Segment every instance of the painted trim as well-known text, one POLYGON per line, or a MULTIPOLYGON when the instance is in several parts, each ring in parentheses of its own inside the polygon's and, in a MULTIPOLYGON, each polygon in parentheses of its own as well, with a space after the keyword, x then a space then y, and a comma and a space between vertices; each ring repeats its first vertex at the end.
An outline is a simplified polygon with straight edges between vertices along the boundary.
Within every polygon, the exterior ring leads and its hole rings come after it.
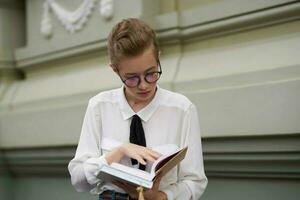
MULTIPOLYGON (((162 42, 167 42, 175 39, 188 40, 196 38, 199 39, 203 39, 240 32, 263 27, 287 22, 297 20, 300 18, 300 3, 290 3, 292 4, 283 5, 279 7, 275 7, 263 10, 259 10, 255 12, 245 13, 241 13, 230 16, 223 16, 217 19, 208 19, 199 23, 194 22, 194 24, 190 23, 195 14, 200 12, 200 9, 192 12, 184 11, 186 12, 181 13, 183 21, 179 25, 179 27, 169 28, 167 27, 159 33, 159 37, 162 42)), ((170 17, 164 15, 161 21, 165 20, 169 20, 170 17)), ((166 24, 167 22, 163 23, 161 22, 159 23, 166 24)), ((169 15, 173 15, 172 13, 169 15)))
MULTIPOLYGON (((208 177, 237 177, 244 178, 248 177, 257 178, 273 178, 296 179, 300 179, 300 133, 294 134, 259 136, 224 137, 202 138, 203 144, 205 170, 208 177)), ((74 155, 76 146, 63 146, 61 147, 20 148, 16 149, 5 149, 0 152, 0 158, 5 159, 7 163, 0 162, 0 172, 4 169, 9 170, 12 174, 17 176, 32 175, 40 175, 44 176, 53 175, 59 175, 68 176, 67 165, 74 155)))
POLYGON ((4 155, 4 150, 1 150, 0 148, 0 176, 6 174, 8 170, 7 161, 4 159, 6 159, 4 155))
POLYGON ((203 138, 204 160, 204 164, 207 176, 210 177, 228 177, 251 178, 273 178, 296 179, 300 179, 300 133, 295 134, 266 136, 252 136, 230 137, 203 138))
MULTIPOLYGON (((3 150, 3 157, 6 162, 2 165, 2 169, 8 170, 11 174, 15 176, 34 175, 46 175, 44 176, 53 175, 68 175, 67 166, 69 161, 71 160, 75 153, 75 147, 66 146, 64 147, 49 147, 31 148, 27 148, 11 149, 3 150)), ((1 170, 1 164, 0 167, 1 170)))
POLYGON ((6 81, 19 80, 24 79, 25 75, 21 70, 14 68, 1 68, 1 61, 0 63, 0 81, 1 79, 0 83, 0 85, 2 81, 6 81))
MULTIPOLYGON (((278 2, 273 3, 269 8, 260 9, 254 12, 236 13, 231 16, 220 16, 220 18, 214 20, 213 15, 205 21, 198 22, 194 20, 194 14, 200 12, 201 8, 190 11, 180 11, 180 13, 174 12, 161 15, 156 17, 156 21, 158 37, 162 44, 165 44, 177 42, 181 40, 188 40, 196 38, 202 39, 224 35, 231 33, 243 31, 286 22, 300 19, 300 3, 296 1, 292 1, 278 6, 278 2), (192 25, 190 21, 194 22, 192 25)), ((106 48, 106 43, 104 38, 90 43, 79 46, 75 46, 62 50, 58 50, 40 55, 32 55, 32 52, 22 48, 15 50, 16 64, 17 67, 21 68, 53 60, 77 55, 93 51, 104 51, 106 48)), ((222 8, 222 4, 218 5, 213 8, 222 8)))

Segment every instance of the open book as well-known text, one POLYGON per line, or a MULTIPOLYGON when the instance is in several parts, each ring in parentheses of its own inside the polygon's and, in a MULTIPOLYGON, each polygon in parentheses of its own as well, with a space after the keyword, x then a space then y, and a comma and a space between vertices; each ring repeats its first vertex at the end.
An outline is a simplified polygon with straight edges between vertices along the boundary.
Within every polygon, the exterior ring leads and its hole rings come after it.
POLYGON ((110 165, 103 165, 100 171, 97 176, 99 178, 104 181, 108 182, 117 181, 126 181, 130 183, 138 186, 142 186, 146 188, 152 188, 152 187, 157 175, 160 174, 163 176, 174 167, 181 161, 183 160, 185 156, 187 151, 187 146, 185 148, 170 152, 170 153, 160 156, 155 162, 151 163, 149 172, 145 171, 118 163, 113 163, 110 165))

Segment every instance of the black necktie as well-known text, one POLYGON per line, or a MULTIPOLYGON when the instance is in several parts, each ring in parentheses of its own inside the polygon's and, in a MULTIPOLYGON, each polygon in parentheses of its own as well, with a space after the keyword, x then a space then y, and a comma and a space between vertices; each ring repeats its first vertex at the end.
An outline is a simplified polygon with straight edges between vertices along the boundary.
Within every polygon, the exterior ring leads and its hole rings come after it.
MULTIPOLYGON (((146 141, 144 132, 140 117, 138 115, 134 115, 132 118, 131 124, 130 127, 130 139, 129 137, 130 143, 131 143, 142 146, 146 146, 146 141)), ((146 165, 139 164, 139 169, 144 170, 145 170, 146 165)), ((137 160, 133 159, 131 159, 132 164, 134 165, 138 164, 137 160)))

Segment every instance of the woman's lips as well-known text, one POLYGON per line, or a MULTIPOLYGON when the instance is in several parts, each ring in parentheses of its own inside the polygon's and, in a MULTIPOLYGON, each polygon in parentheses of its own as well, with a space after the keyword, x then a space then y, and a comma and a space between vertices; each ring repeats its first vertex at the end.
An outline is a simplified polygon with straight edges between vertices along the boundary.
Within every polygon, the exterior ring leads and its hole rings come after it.
POLYGON ((142 96, 146 96, 151 93, 150 92, 150 91, 147 91, 143 92, 139 92, 137 93, 142 96))

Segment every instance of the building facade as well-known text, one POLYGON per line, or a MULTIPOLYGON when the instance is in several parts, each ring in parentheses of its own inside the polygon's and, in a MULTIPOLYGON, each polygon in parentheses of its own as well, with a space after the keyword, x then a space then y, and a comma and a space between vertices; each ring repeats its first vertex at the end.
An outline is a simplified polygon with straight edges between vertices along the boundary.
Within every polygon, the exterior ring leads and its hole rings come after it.
POLYGON ((134 17, 141 18, 151 25, 157 32, 161 48, 161 62, 164 73, 159 83, 161 87, 184 94, 191 99, 197 107, 199 113, 203 145, 205 170, 209 180, 206 191, 201 199, 208 200, 222 199, 227 200, 264 200, 299 199, 300 177, 300 2, 289 0, 225 0, 95 0, 0 0, 0 199, 15 200, 55 199, 59 200, 94 199, 98 198, 87 193, 78 193, 72 188, 67 168, 68 161, 74 156, 88 99, 99 92, 121 86, 120 82, 108 66, 108 59, 106 51, 106 38, 112 26, 123 18, 134 17))

